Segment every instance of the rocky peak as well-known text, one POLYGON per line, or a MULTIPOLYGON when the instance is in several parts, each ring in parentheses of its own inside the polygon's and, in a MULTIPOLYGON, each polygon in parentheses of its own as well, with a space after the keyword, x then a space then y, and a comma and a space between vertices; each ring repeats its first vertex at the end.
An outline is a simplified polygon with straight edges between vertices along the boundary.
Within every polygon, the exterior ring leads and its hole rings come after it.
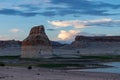
POLYGON ((41 34, 45 34, 44 26, 42 25, 38 26, 36 26, 32 28, 29 35, 41 34))
POLYGON ((30 32, 29 36, 24 40, 23 39, 22 45, 26 46, 29 45, 40 45, 51 46, 50 42, 46 34, 45 35, 45 30, 43 25, 39 25, 41 26, 36 26, 31 29, 30 32))
POLYGON ((42 25, 38 26, 36 26, 31 29, 30 32, 29 36, 25 39, 23 40, 22 45, 22 52, 21 50, 22 54, 21 57, 24 58, 35 58, 46 57, 50 57, 52 54, 52 47, 50 41, 47 36, 45 32, 44 26, 42 25))

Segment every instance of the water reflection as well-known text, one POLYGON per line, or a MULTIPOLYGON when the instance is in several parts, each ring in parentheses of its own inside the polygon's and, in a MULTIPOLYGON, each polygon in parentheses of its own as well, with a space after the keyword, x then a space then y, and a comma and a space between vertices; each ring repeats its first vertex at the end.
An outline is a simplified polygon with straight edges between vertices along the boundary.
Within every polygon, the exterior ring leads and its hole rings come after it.
MULTIPOLYGON (((96 69, 79 69, 79 70, 76 70, 76 71, 89 71, 89 72, 108 72, 108 73, 120 73, 120 62, 109 62, 109 63, 104 63, 105 65, 114 66, 114 67, 110 67, 110 68, 96 68, 96 69)), ((75 71, 75 70, 74 71, 75 71)))

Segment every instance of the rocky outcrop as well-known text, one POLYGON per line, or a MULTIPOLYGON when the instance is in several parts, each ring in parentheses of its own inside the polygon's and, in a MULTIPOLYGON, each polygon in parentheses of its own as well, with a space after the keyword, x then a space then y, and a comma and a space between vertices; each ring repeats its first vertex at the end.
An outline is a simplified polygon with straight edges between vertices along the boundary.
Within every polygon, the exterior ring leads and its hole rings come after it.
MULTIPOLYGON (((76 36, 75 41, 74 41, 70 44, 63 47, 61 48, 64 49, 68 50, 72 50, 75 52, 73 53, 78 53, 80 55, 93 55, 91 56, 98 55, 120 55, 120 36, 76 36)), ((73 51, 69 51, 69 53, 71 52, 73 51)))
POLYGON ((45 32, 44 26, 42 25, 38 26, 36 26, 31 29, 29 36, 25 39, 23 40, 22 45, 22 53, 21 57, 24 58, 37 58, 48 57, 52 55, 52 47, 50 41, 47 36, 45 32))
POLYGON ((100 47, 98 48, 102 47, 105 47, 118 46, 119 43, 120 45, 120 36, 76 36, 75 41, 72 42, 71 45, 72 46, 75 48, 79 48, 92 47, 100 47))
POLYGON ((108 42, 120 42, 120 36, 90 36, 92 37, 88 36, 76 36, 75 41, 94 41, 95 43, 95 41, 108 42))
POLYGON ((74 46, 78 45, 80 49, 82 46, 82 48, 89 47, 94 47, 92 48, 96 47, 101 48, 110 47, 114 46, 112 47, 120 47, 119 44, 120 46, 120 36, 76 36, 74 43, 73 41, 71 45, 74 46))

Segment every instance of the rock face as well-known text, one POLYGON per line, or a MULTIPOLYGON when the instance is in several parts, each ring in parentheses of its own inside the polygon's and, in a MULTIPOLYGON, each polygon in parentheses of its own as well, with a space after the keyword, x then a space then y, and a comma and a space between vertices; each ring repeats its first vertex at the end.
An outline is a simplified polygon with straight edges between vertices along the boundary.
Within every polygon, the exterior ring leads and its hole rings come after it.
POLYGON ((22 45, 22 53, 21 57, 24 58, 40 58, 45 57, 43 58, 48 57, 50 57, 52 54, 52 47, 50 41, 47 36, 45 32, 44 26, 42 25, 38 26, 36 26, 31 29, 29 36, 25 39, 23 40, 22 45))
POLYGON ((120 36, 94 36, 96 37, 92 36, 94 37, 86 36, 76 36, 75 41, 90 41, 88 42, 92 41, 96 42, 95 41, 108 42, 120 42, 120 36))
POLYGON ((120 45, 120 36, 92 36, 94 37, 86 36, 76 36, 74 43, 73 41, 71 45, 76 48, 79 47, 79 48, 92 47, 100 47, 98 48, 103 47, 113 47, 117 46, 118 47, 119 46, 120 48, 119 43, 120 45))
MULTIPOLYGON (((120 55, 120 36, 76 36, 75 41, 74 41, 70 44, 63 47, 61 48, 64 49, 68 50, 72 50, 75 52, 73 53, 78 53, 80 55, 93 55, 91 56, 98 55, 120 55)), ((69 51, 69 53, 71 52, 73 51, 69 51)))

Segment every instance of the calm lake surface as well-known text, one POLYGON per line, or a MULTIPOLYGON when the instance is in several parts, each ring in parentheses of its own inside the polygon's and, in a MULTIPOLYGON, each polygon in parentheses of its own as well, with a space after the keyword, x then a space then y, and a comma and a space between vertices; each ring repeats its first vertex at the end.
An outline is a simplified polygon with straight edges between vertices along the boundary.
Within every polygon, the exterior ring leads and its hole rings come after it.
POLYGON ((107 63, 103 63, 103 64, 111 66, 112 66, 114 67, 106 68, 102 68, 90 69, 85 69, 73 70, 76 71, 85 71, 89 72, 87 71, 92 72, 101 72, 114 73, 120 73, 120 62, 111 62, 107 63))

